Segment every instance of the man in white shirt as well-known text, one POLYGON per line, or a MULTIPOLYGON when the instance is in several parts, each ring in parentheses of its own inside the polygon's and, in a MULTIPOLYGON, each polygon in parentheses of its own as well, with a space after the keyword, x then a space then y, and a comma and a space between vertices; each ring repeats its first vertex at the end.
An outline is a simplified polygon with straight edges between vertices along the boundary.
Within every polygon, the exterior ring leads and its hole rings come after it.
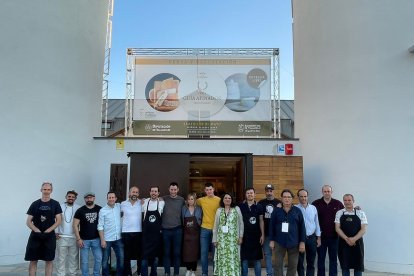
POLYGON ((137 186, 133 186, 129 188, 129 193, 128 195, 129 199, 121 203, 122 223, 122 239, 124 246, 124 275, 132 276, 131 265, 131 260, 137 260, 137 271, 140 271, 141 263, 141 256, 142 224, 142 213, 141 200, 138 199, 139 194, 139 190, 137 186))
MULTIPOLYGON (((308 203, 308 191, 304 189, 300 189, 297 194, 298 195, 300 204, 296 205, 302 212, 305 222, 306 234, 305 248, 306 256, 306 276, 311 276, 315 275, 315 262, 317 250, 321 243, 321 232, 319 223, 317 210, 316 207, 308 203)), ((305 276, 304 261, 305 253, 300 253, 297 268, 298 276, 305 276)))
POLYGON ((121 208, 119 203, 116 203, 117 198, 114 192, 107 192, 107 204, 101 209, 99 213, 98 223, 97 230, 98 228, 101 244, 103 250, 102 269, 102 275, 107 276, 109 275, 109 266, 108 262, 112 247, 114 251, 116 256, 116 265, 117 271, 116 276, 123 276, 124 254, 124 249, 123 244, 121 238, 121 208))
POLYGON ((79 253, 75 237, 73 230, 72 224, 75 213, 80 206, 74 203, 78 194, 73 190, 67 192, 65 198, 67 202, 60 204, 62 211, 62 221, 58 228, 56 235, 57 243, 56 241, 57 248, 56 271, 58 276, 62 276, 69 275, 73 276, 76 275, 78 267, 78 259, 79 253), (68 263, 68 271, 66 274, 66 260, 68 263))
POLYGON ((159 200, 159 187, 150 187, 150 198, 146 199, 145 200, 142 206, 143 219, 142 226, 142 251, 141 274, 143 276, 148 276, 148 265, 151 264, 151 275, 158 275, 156 274, 158 263, 158 258, 160 253, 162 236, 161 232, 162 226, 162 221, 161 216, 164 208, 165 202, 159 200))

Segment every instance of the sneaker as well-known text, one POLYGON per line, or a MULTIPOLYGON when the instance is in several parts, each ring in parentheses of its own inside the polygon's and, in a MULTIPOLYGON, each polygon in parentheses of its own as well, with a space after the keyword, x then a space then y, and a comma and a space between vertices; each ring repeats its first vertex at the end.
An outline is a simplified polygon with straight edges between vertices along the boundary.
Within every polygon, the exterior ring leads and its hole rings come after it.
POLYGON ((195 273, 193 272, 192 271, 190 276, 195 276, 195 273))

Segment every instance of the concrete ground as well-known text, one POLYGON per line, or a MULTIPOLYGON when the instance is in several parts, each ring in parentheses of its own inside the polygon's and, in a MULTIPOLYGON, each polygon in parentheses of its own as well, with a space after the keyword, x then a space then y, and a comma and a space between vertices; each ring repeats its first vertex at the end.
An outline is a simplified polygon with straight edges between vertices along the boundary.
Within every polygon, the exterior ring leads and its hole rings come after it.
MULTIPOLYGON (((15 265, 8 265, 0 266, 0 275, 15 276, 19 276, 28 275, 28 262, 15 265)), ((366 276, 390 276, 395 275, 393 276, 401 275, 403 274, 381 273, 382 272, 365 271, 364 274, 366 276)), ((37 275, 44 275, 44 262, 40 261, 38 265, 38 271, 37 275)), ((158 268, 158 275, 164 275, 164 272, 162 268, 158 268)), ((181 272, 180 275, 185 275, 185 268, 181 268, 181 272)), ((209 275, 212 275, 212 265, 209 268, 209 275)), ((252 269, 249 270, 249 275, 253 276, 254 274, 252 269)), ((201 271, 199 269, 195 275, 201 275, 201 271)), ((266 269, 262 269, 262 275, 266 275, 265 270, 266 269)), ((81 275, 80 270, 77 275, 81 275)), ((56 275, 55 271, 52 275, 56 275)), ((197 268, 200 269, 200 267, 197 268)))

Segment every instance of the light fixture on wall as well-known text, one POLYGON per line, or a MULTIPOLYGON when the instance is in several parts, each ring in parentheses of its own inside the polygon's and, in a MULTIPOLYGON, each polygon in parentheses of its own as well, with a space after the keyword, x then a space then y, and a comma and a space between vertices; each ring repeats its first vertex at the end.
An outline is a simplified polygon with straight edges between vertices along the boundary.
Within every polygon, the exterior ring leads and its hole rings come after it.
POLYGON ((414 45, 412 46, 407 50, 411 53, 414 54, 414 45))

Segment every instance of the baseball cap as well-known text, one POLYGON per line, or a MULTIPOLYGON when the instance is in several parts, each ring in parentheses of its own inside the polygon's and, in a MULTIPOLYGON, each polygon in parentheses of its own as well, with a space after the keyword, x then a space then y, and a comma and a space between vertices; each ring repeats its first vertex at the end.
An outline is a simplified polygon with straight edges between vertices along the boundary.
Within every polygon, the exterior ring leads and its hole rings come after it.
POLYGON ((84 198, 89 197, 87 196, 91 196, 95 197, 95 194, 92 192, 87 192, 86 194, 85 192, 84 198))
POLYGON ((270 190, 274 190, 274 186, 272 184, 268 184, 265 186, 265 190, 272 189, 270 190))

